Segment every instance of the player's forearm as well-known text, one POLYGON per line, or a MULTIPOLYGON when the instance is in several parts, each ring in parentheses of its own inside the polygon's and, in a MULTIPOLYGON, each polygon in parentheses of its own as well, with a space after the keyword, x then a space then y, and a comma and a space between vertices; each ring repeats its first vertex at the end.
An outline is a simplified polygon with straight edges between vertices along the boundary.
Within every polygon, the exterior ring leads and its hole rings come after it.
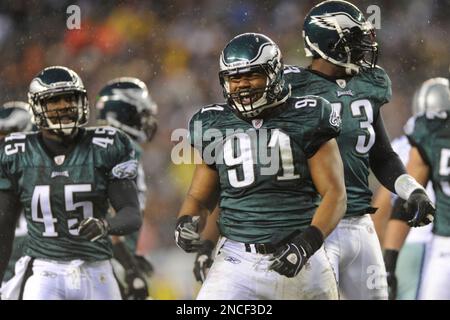
POLYGON ((4 191, 0 190, 0 285, 1 283, 10 258, 12 249, 12 245, 14 238, 15 232, 15 228, 18 217, 21 210, 20 203, 18 197, 13 193, 9 191, 4 191))
POLYGON ((390 220, 388 223, 383 244, 383 248, 389 250, 395 250, 399 251, 402 247, 409 232, 410 228, 405 221, 397 220, 390 220))
POLYGON ((206 206, 198 199, 190 194, 188 194, 185 199, 179 212, 178 217, 186 215, 193 216, 200 216, 199 227, 199 231, 203 230, 207 222, 208 217, 210 214, 210 212, 206 206))
POLYGON ((376 136, 376 140, 375 143, 371 149, 369 155, 370 166, 373 172, 380 183, 391 192, 396 193, 395 186, 396 179, 400 176, 406 173, 406 169, 397 154, 392 148, 390 141, 384 126, 381 114, 374 124, 374 128, 376 136))
POLYGON ((311 224, 317 227, 323 234, 324 238, 325 238, 332 232, 339 222, 344 215, 346 208, 346 193, 344 189, 337 187, 335 188, 330 188, 323 196, 322 200, 313 217, 311 224))
POLYGON ((199 216, 200 220, 198 226, 199 227, 198 232, 202 231, 206 223, 207 218, 213 211, 217 205, 219 197, 219 178, 217 172, 206 164, 202 163, 197 165, 193 176, 190 188, 179 212, 178 217, 185 215, 192 216, 199 216))
POLYGON ((0 223, 0 284, 2 283, 3 277, 9 261, 11 255, 12 249, 12 245, 14 237, 14 228, 11 229, 13 230, 8 230, 8 226, 6 225, 1 225, 0 223))
POLYGON ((136 269, 137 269, 137 263, 133 253, 127 248, 124 242, 120 241, 117 241, 113 246, 113 254, 115 259, 123 266, 125 270, 136 269))
POLYGON ((137 195, 137 190, 134 182, 130 180, 123 180, 121 181, 112 181, 108 187, 108 195, 112 206, 116 213, 113 217, 108 217, 106 218, 109 228, 108 234, 113 235, 125 235, 139 230, 142 224, 142 220, 139 203, 137 195))
POLYGON ((125 235, 132 233, 139 230, 142 224, 142 219, 140 213, 139 207, 133 206, 127 206, 129 207, 124 207, 117 211, 115 216, 106 218, 109 228, 108 235, 114 235, 118 236, 125 235))
POLYGON ((204 240, 208 240, 215 244, 216 244, 219 238, 220 234, 219 229, 217 223, 219 216, 220 210, 217 206, 216 208, 211 215, 210 214, 207 218, 206 226, 201 234, 201 238, 204 240))

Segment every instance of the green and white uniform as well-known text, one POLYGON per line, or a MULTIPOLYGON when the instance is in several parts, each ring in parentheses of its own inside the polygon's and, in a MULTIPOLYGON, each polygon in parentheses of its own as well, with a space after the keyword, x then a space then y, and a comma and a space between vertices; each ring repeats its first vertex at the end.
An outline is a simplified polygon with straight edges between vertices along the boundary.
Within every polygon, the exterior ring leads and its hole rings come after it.
POLYGON ((309 261, 313 267, 303 269, 296 278, 289 279, 274 272, 268 272, 270 255, 257 253, 251 251, 255 243, 275 243, 293 231, 309 226, 318 204, 319 196, 312 181, 307 162, 325 142, 337 136, 340 130, 340 120, 327 101, 318 97, 309 96, 296 99, 288 99, 283 105, 276 107, 271 115, 264 119, 257 119, 247 122, 235 115, 227 105, 221 104, 204 107, 194 115, 190 122, 190 134, 191 144, 201 153, 203 160, 216 170, 220 179, 220 209, 219 228, 223 237, 219 252, 197 299, 274 299, 337 298, 336 284, 331 267, 324 254, 323 249, 319 250, 309 261), (297 285, 304 285, 303 293, 296 289, 297 285), (273 290, 278 286, 283 289, 273 290))
POLYGON ((406 129, 410 143, 418 149, 424 162, 428 165, 430 169, 429 178, 432 182, 436 198, 436 212, 432 231, 433 235, 427 249, 424 265, 424 271, 420 287, 419 296, 420 299, 442 299, 446 300, 450 299, 450 193, 450 112, 439 112, 441 113, 423 115, 416 117, 412 126, 406 129))
MULTIPOLYGON (((52 157, 45 147, 40 133, 15 133, 6 137, 0 157, 0 190, 12 191, 19 196, 27 223, 28 234, 24 252, 26 256, 34 258, 33 273, 25 287, 24 298, 33 298, 33 291, 45 292, 45 276, 35 280, 35 275, 42 274, 42 269, 52 273, 63 275, 67 268, 74 268, 77 275, 74 286, 78 293, 68 294, 69 299, 88 298, 120 298, 116 282, 113 276, 109 260, 112 256, 111 242, 108 237, 92 242, 79 237, 77 230, 70 229, 74 224, 89 217, 104 218, 108 212, 109 204, 107 191, 110 180, 124 178, 127 168, 136 167, 135 152, 130 140, 125 134, 111 127, 82 129, 77 143, 69 154, 60 156, 52 157), (83 277, 90 277, 82 272, 96 276, 92 281, 104 284, 95 290, 84 286, 83 277), (100 280, 99 269, 103 275, 100 280)), ((48 299, 56 298, 58 292, 49 293, 48 299)))
POLYGON ((369 153, 376 140, 373 124, 380 115, 380 108, 391 99, 391 82, 384 70, 379 67, 365 70, 354 76, 334 80, 326 78, 307 69, 294 66, 285 66, 285 73, 286 83, 292 86, 292 92, 294 96, 301 96, 307 94, 312 94, 327 99, 339 113, 342 119, 342 130, 337 140, 344 166, 345 180, 347 195, 347 210, 344 218, 330 236, 326 239, 325 247, 337 276, 342 296, 349 299, 387 299, 387 287, 381 249, 370 218, 367 214, 375 212, 371 206, 372 193, 369 188, 368 176, 370 168, 369 153))

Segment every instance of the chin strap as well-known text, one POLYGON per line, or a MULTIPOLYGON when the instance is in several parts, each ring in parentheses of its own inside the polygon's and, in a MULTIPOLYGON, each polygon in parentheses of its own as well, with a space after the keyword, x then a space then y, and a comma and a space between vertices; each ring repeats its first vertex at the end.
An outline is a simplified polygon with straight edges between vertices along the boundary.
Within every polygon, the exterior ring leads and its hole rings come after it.
POLYGON ((243 113, 243 115, 249 118, 254 118, 259 116, 263 112, 267 109, 277 106, 284 103, 291 95, 291 90, 292 92, 291 85, 290 83, 288 86, 288 90, 285 96, 282 98, 278 100, 276 100, 272 103, 258 109, 257 110, 246 113, 243 113), (255 113, 256 112, 257 112, 255 115, 251 115, 255 113))

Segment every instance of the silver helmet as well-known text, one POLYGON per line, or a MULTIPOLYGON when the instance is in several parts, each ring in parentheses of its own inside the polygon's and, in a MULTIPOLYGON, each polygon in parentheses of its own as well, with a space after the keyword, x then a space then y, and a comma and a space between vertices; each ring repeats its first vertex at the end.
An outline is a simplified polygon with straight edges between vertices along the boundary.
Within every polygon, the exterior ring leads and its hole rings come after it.
POLYGON ((443 111, 450 111, 450 98, 449 79, 438 77, 429 79, 422 83, 421 87, 415 92, 413 100, 412 109, 413 115, 417 115, 424 114, 429 112, 436 113, 443 111))

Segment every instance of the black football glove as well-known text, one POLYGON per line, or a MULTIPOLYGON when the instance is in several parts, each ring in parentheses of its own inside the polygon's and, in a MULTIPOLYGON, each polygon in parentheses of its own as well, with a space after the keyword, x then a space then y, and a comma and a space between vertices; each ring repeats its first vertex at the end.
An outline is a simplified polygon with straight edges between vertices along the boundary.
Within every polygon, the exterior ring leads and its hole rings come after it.
POLYGON ((294 277, 298 274, 309 258, 320 248, 323 243, 323 236, 320 230, 313 226, 307 227, 307 229, 300 233, 297 231, 290 235, 286 243, 276 250, 271 259, 272 263, 268 269, 273 270, 289 278, 294 277))
POLYGON ((387 275, 388 295, 388 299, 391 300, 396 300, 397 296, 397 280, 395 272, 396 267, 397 259, 399 252, 396 250, 385 250, 384 255, 384 259, 387 275))
POLYGON ((194 275, 197 281, 203 283, 210 268, 213 262, 212 255, 215 246, 213 242, 209 240, 205 240, 200 248, 197 253, 194 265, 194 270, 193 268, 194 275))
POLYGON ((75 223, 72 227, 70 227, 71 230, 78 229, 79 236, 83 237, 93 242, 99 239, 108 235, 109 227, 107 221, 103 219, 93 218, 95 217, 90 217, 79 222, 75 223))
POLYGON ((200 220, 199 216, 184 215, 178 218, 175 231, 175 241, 178 247, 188 253, 195 252, 200 249, 203 242, 200 238, 198 231, 198 224, 200 220))
POLYGON ((418 189, 413 191, 410 196, 407 200, 404 206, 406 211, 407 216, 411 218, 408 221, 408 225, 412 227, 417 227, 424 226, 430 223, 434 220, 435 210, 436 212, 434 205, 428 197, 424 189, 418 189))
POLYGON ((125 281, 127 285, 126 296, 127 300, 146 300, 149 295, 149 291, 147 281, 145 276, 141 270, 133 268, 133 269, 126 270, 125 281))
POLYGON ((138 267, 147 277, 151 277, 152 276, 154 272, 154 268, 152 264, 144 257, 140 255, 134 255, 134 257, 136 261, 138 267))

